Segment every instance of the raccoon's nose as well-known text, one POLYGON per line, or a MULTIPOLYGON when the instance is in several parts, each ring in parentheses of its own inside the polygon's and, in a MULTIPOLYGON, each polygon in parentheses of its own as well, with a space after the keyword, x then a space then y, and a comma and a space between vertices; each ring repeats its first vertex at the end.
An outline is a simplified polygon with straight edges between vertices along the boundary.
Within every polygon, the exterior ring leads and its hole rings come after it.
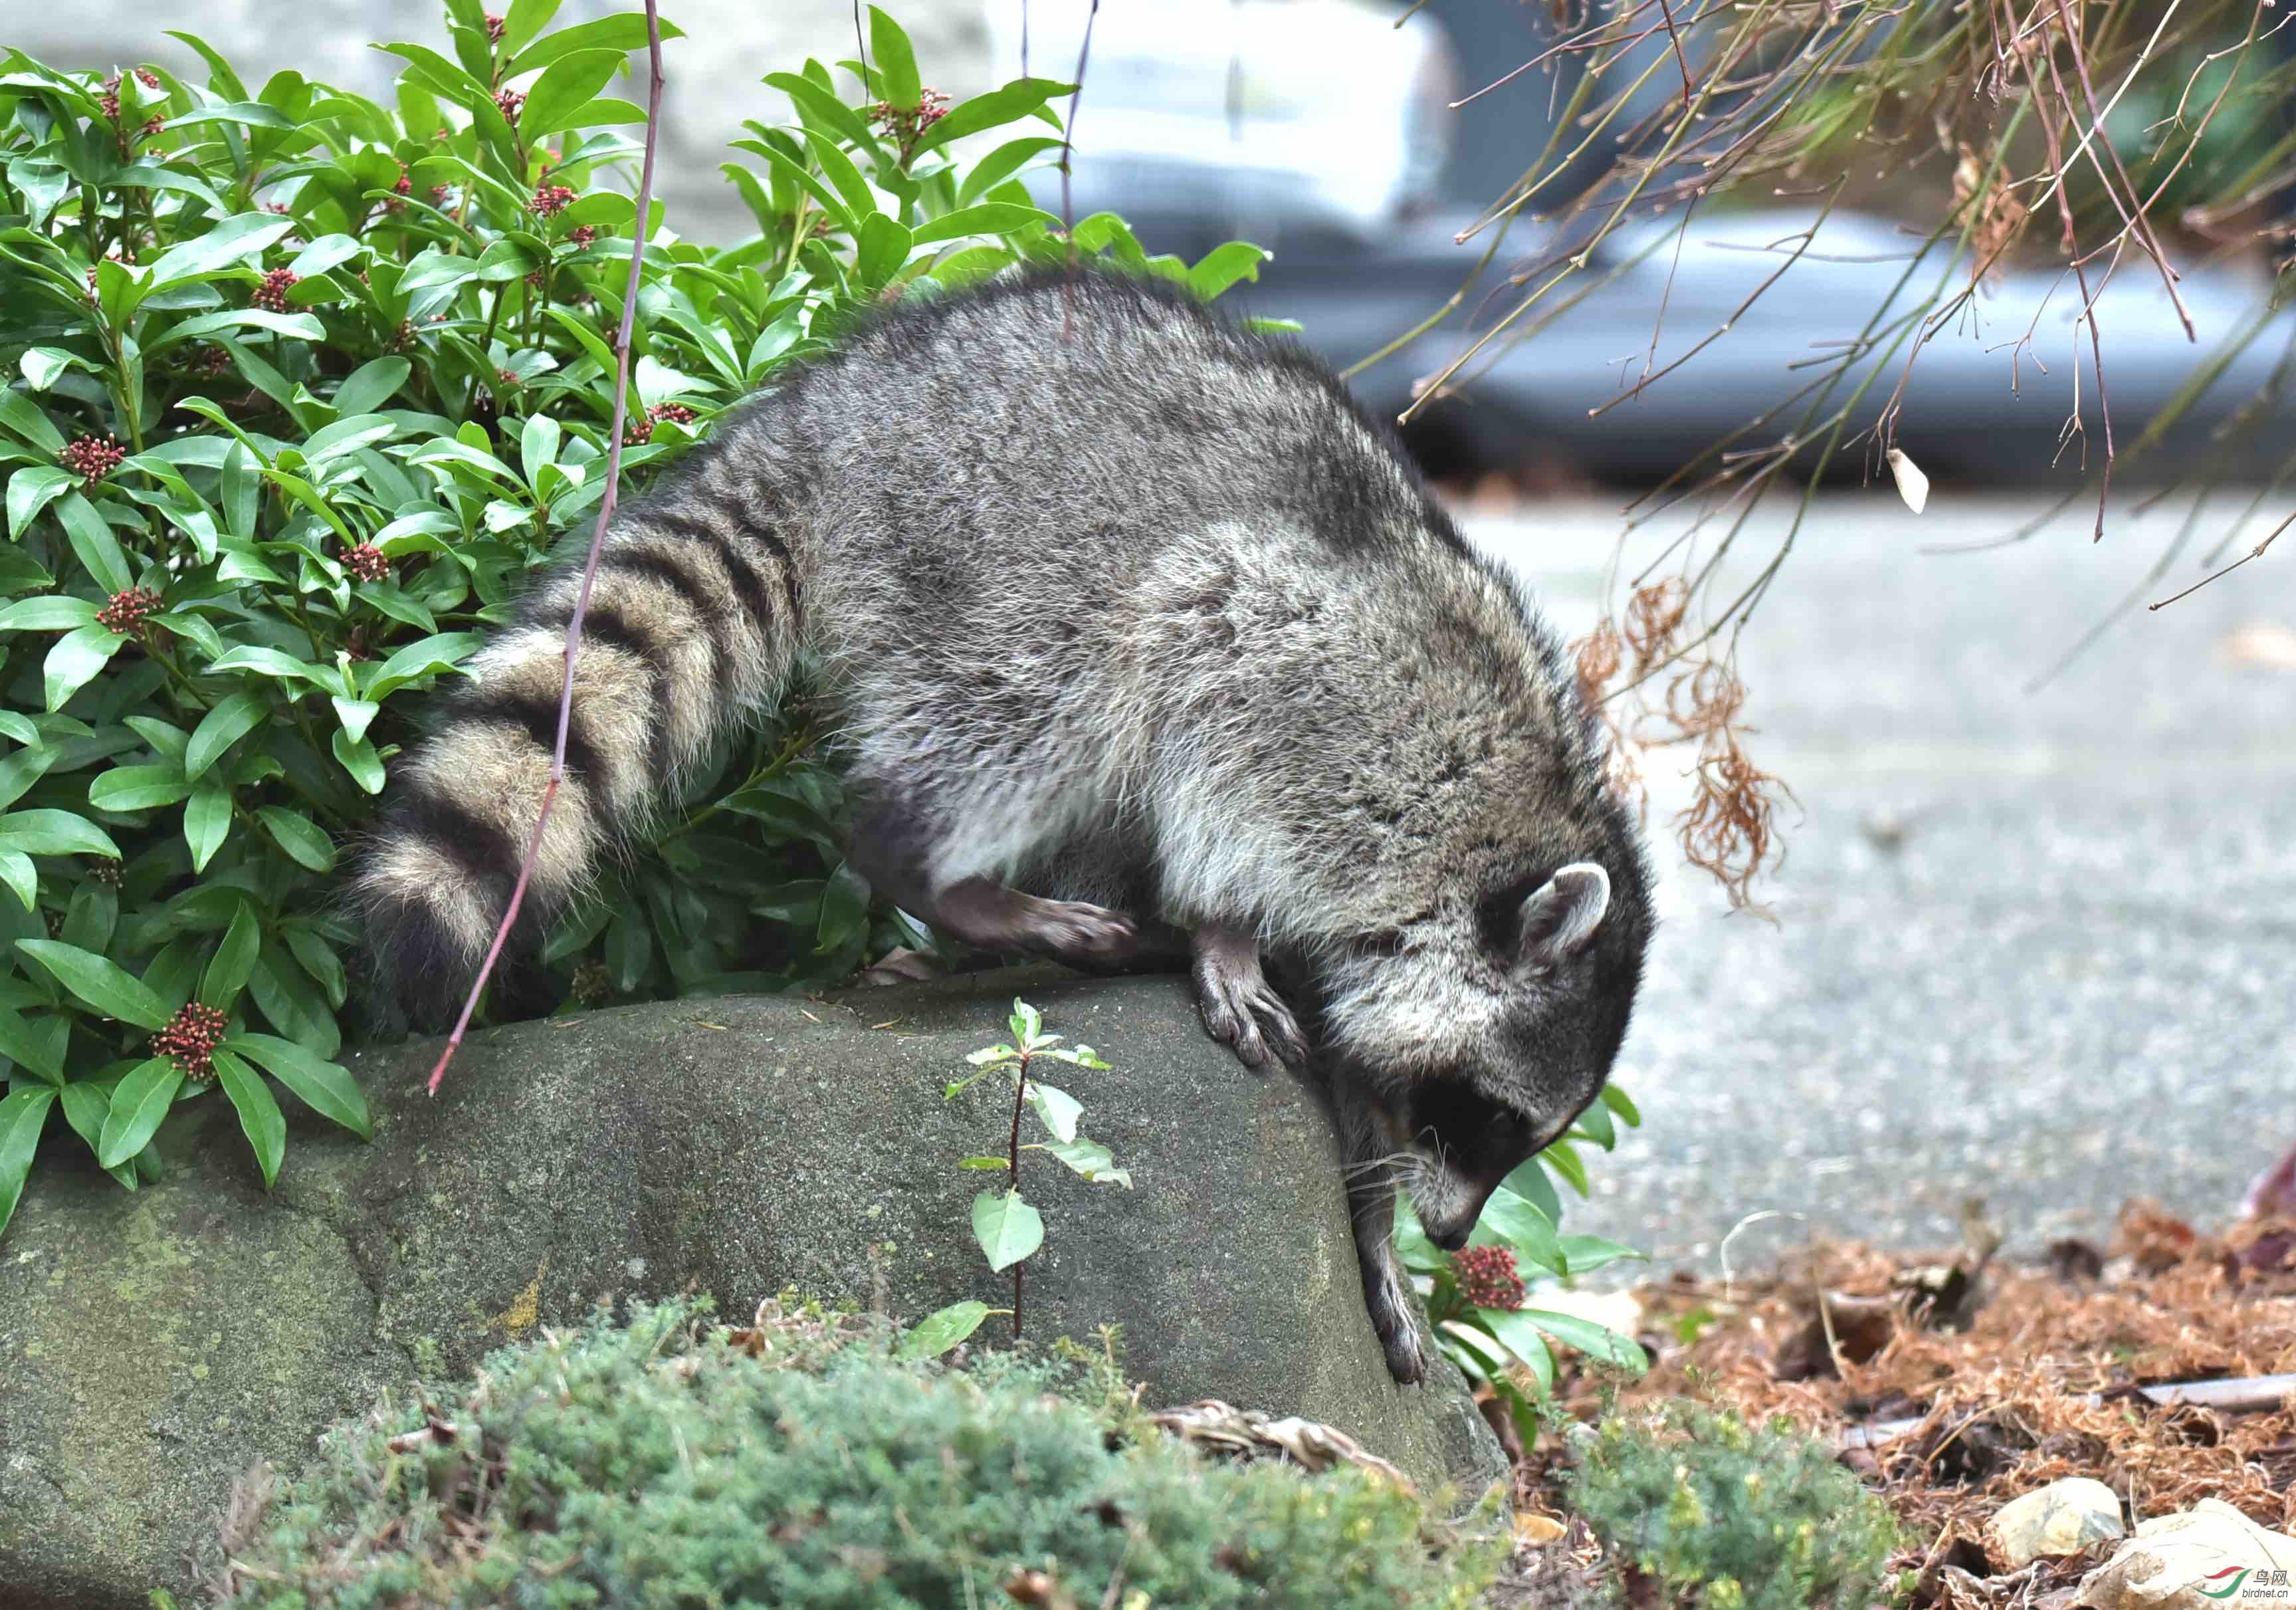
POLYGON ((1430 1238, 1438 1248, 1446 1253, 1456 1253, 1464 1248, 1472 1232, 1472 1224, 1471 1223, 1441 1235, 1430 1232, 1430 1238))

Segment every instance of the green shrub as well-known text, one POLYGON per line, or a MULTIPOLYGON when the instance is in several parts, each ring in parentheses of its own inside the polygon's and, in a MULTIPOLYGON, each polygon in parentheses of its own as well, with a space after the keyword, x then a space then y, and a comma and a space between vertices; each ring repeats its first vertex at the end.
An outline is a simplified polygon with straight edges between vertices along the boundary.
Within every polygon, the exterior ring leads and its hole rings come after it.
POLYGON ((1821 1444, 1782 1420, 1757 1431, 1731 1416, 1676 1401, 1648 1419, 1640 1412, 1611 1414, 1579 1450, 1570 1484, 1570 1499, 1617 1561, 1662 1584, 1675 1602, 1716 1610, 1802 1610, 1810 1606, 1863 1607, 1874 1598, 1898 1537, 1891 1512, 1821 1444))
POLYGON ((405 1605, 644 1607, 900 1607, 1002 1604, 1210 1607, 1233 1605, 1374 1610, 1471 1604, 1495 1565, 1490 1543, 1457 1540, 1427 1521, 1413 1497, 1351 1468, 1312 1478, 1283 1466, 1208 1464, 1151 1431, 1136 1441, 1100 1405, 1128 1403, 1111 1374, 988 1355, 971 1375, 889 1357, 880 1335, 804 1314, 745 1332, 698 1334, 690 1311, 674 1304, 496 1353, 472 1385, 390 1404, 326 1438, 319 1461, 228 1537, 225 1604, 244 1610, 336 1610, 405 1605))
MULTIPOLYGON (((222 1083, 267 1179, 279 1164, 285 1129, 267 1078, 354 1130, 366 1114, 337 1056, 353 935, 329 907, 330 873, 370 813, 427 689, 472 651, 525 571, 586 530, 602 493, 618 324, 633 236, 636 106, 611 93, 645 27, 630 12, 546 32, 556 0, 518 0, 501 19, 447 0, 448 52, 393 43, 406 66, 387 105, 282 72, 252 88, 201 41, 204 84, 148 67, 108 76, 53 71, 12 50, 0 56, 0 444, 8 542, 0 552, 0 1226, 53 1113, 127 1187, 152 1171, 152 1138, 176 1105, 222 1083)), ((653 219, 635 323, 627 492, 708 435, 714 415, 830 344, 864 307, 932 293, 1071 249, 1015 177, 1057 157, 1061 83, 1025 78, 949 108, 925 88, 899 28, 875 14, 869 61, 770 76, 802 123, 751 126, 728 172, 758 232, 725 250, 682 242, 653 219), (1027 130, 962 163, 949 143, 1018 124, 1027 130)), ((671 812, 551 939, 547 958, 562 991, 584 1002, 818 982, 898 942, 919 943, 843 862, 840 793, 799 703, 705 768, 685 809, 671 812)), ((1075 226, 1074 246, 1213 295, 1257 270, 1259 250, 1231 242, 1193 267, 1144 254, 1119 219, 1102 214, 1075 226)))

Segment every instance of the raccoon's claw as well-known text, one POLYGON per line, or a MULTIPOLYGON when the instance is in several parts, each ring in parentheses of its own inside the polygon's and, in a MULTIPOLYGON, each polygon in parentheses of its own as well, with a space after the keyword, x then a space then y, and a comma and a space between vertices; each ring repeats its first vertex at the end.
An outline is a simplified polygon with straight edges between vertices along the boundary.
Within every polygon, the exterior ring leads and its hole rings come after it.
POLYGON ((1195 933, 1193 974, 1202 1021, 1210 1038, 1232 1048, 1245 1066, 1258 1070, 1276 1060, 1295 1066, 1305 1064, 1307 1053, 1304 1037, 1290 1008, 1264 977, 1252 938, 1209 925, 1195 933))

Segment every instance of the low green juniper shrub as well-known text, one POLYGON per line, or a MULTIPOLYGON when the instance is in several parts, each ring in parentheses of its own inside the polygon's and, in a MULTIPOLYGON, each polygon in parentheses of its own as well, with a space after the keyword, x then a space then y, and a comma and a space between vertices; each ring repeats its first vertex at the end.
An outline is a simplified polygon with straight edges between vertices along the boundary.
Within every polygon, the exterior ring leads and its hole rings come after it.
POLYGON ((1578 1447, 1570 1498, 1623 1570, 1660 1585, 1669 1604, 1710 1610, 1860 1610, 1878 1597, 1886 1563, 1898 1541, 1890 1511, 1816 1441, 1782 1420, 1755 1429, 1728 1414, 1677 1400, 1654 1411, 1613 1412, 1578 1447))
POLYGON ((471 1384, 393 1400, 327 1436, 311 1469, 243 1510, 225 1542, 219 1601, 234 1610, 357 1610, 395 1606, 693 1610, 885 1610, 997 1604, 1382 1610, 1472 1605, 1496 1566, 1495 1542, 1432 1524, 1411 1495, 1351 1467, 1312 1477, 1283 1466, 1216 1464, 1128 1423, 1109 1366, 991 1352, 966 1371, 894 1357, 882 1325, 771 1304, 744 1330, 701 1325, 693 1310, 672 1303, 498 1351, 471 1384))
MULTIPOLYGON (((636 11, 552 29, 556 0, 445 1, 446 45, 387 44, 405 65, 392 96, 378 102, 284 70, 252 85, 201 39, 176 34, 202 71, 68 72, 0 49, 0 1226, 43 1144, 87 1149, 128 1188, 157 1171, 153 1138, 176 1107, 223 1090, 267 1181, 280 1166, 286 1129, 274 1086, 361 1133, 367 1111, 340 1064, 356 938, 332 903, 332 878, 415 728, 423 694, 472 652, 528 570, 587 535, 603 488, 644 110, 616 92, 646 33, 636 11)), ((1086 254, 1214 296, 1258 270, 1259 249, 1231 242, 1193 265, 1148 254, 1112 214, 1062 224, 1032 204, 1021 176, 1058 158, 1061 82, 1025 78, 953 105, 926 88, 903 30, 872 7, 866 59, 768 76, 797 120, 752 123, 725 168, 757 231, 723 249, 682 240, 654 207, 635 316, 624 493, 635 493, 709 434, 716 415, 832 345, 857 316, 889 300, 942 294, 1017 263, 1086 254)), ((559 994, 577 1004, 820 984, 896 945, 924 942, 844 863, 839 780, 800 699, 719 756, 547 943, 559 994)))

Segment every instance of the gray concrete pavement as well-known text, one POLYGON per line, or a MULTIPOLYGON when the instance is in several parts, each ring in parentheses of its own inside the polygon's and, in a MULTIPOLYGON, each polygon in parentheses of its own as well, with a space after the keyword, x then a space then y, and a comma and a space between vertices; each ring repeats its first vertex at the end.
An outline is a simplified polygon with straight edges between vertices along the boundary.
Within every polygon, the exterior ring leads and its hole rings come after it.
MULTIPOLYGON (((2252 1174, 2296 1138, 2296 669, 2243 661, 2227 645, 2244 628, 2296 633, 2296 559, 2276 554, 2157 614, 2138 610, 2055 682, 2031 694, 2023 686, 2138 581, 2174 532, 2185 505, 2136 519, 2117 512, 2100 547, 2078 509, 2030 543, 1987 554, 1925 557, 1917 547, 2007 534, 2044 505, 1940 497, 1918 519, 1882 489, 1821 498, 1741 653, 1754 760, 1793 785, 1785 865, 1760 887, 1775 923, 1729 912, 1713 882, 1685 865, 1669 828, 1687 760, 1652 756, 1654 858, 1663 869, 1662 929, 1618 1079, 1644 1105, 1648 1124, 1595 1165, 1595 1195, 1570 1224, 1716 1271, 1723 1236, 1754 1214, 1729 1251, 1742 1267, 1816 1233, 1911 1245, 1951 1243, 1962 1198, 1982 1195, 2017 1251, 2069 1234, 2105 1235, 2124 1196, 2148 1193, 2202 1220, 2225 1216, 2252 1174)), ((1612 507, 1579 505, 1466 520, 1471 535, 1529 574, 1566 631, 1593 619, 1620 524, 1612 507)), ((2194 551, 2234 526, 2246 497, 2226 497, 2194 551)), ((1750 559, 1773 552, 1782 518, 1741 539, 1750 559)), ((2164 597, 2202 573, 2188 562, 2147 596, 2164 597)))

